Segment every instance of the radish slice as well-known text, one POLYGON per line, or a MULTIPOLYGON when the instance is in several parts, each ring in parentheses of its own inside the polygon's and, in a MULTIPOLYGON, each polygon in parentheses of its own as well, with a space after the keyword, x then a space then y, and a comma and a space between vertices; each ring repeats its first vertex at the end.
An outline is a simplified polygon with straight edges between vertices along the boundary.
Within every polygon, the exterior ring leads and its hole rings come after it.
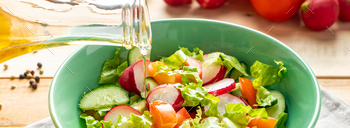
POLYGON ((199 62, 201 63, 202 66, 203 64, 207 58, 209 54, 204 54, 203 57, 203 61, 199 62))
POLYGON ((168 84, 165 84, 158 86, 151 91, 148 95, 146 99, 148 104, 152 103, 157 100, 161 100, 166 102, 172 105, 175 111, 179 110, 181 106, 184 101, 183 97, 181 95, 180 91, 172 85, 171 84, 167 85, 168 84))
POLYGON ((213 95, 216 96, 226 93, 230 92, 232 90, 235 88, 235 80, 231 78, 226 78, 224 79, 223 79, 214 83, 203 86, 204 88, 208 88, 209 90, 209 92, 208 93, 213 95))
MULTIPOLYGON (((129 77, 131 87, 132 85, 133 92, 140 94, 141 92, 145 91, 144 88, 145 87, 144 82, 144 71, 143 60, 140 60, 136 62, 132 65, 131 71, 129 73, 129 77)), ((146 61, 146 68, 152 62, 148 60, 147 60, 146 61)), ((146 69, 146 77, 150 76, 150 75, 146 69)))
POLYGON ((133 108, 127 105, 121 105, 117 106, 113 108, 104 116, 103 120, 106 121, 112 121, 112 122, 115 126, 118 121, 118 115, 124 116, 125 117, 130 118, 130 114, 133 113, 136 115, 137 115, 141 116, 142 114, 140 112, 133 108))
POLYGON ((225 75, 225 72, 220 70, 224 70, 223 66, 221 65, 212 64, 205 67, 202 67, 202 75, 203 85, 209 84, 214 82, 220 77, 222 77, 222 75, 225 75))
MULTIPOLYGON (((241 103, 246 106, 248 105, 240 98, 234 95, 227 93, 217 96, 220 99, 218 103, 218 108, 217 108, 220 114, 223 115, 225 112, 225 105, 228 104, 237 103, 241 103)), ((204 106, 204 111, 207 111, 210 107, 210 105, 206 106, 204 106)))
POLYGON ((130 83, 130 75, 129 75, 132 68, 132 66, 129 66, 128 68, 124 70, 120 78, 119 82, 122 88, 123 87, 126 91, 130 92, 133 92, 133 89, 130 83))

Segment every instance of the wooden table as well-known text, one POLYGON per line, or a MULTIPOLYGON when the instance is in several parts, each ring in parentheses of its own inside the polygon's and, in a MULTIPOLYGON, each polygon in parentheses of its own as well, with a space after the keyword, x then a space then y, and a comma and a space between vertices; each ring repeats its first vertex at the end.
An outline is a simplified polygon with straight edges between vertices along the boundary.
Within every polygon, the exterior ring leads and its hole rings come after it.
MULTIPOLYGON (((294 17, 288 21, 281 23, 269 22, 258 15, 247 0, 231 0, 224 6, 220 8, 211 10, 200 8, 198 4, 194 1, 192 5, 177 7, 173 7, 167 6, 162 0, 148 0, 152 20, 166 19, 171 18, 198 18, 218 20, 241 25, 249 27, 260 31, 266 33, 270 30, 269 35, 283 42, 300 55, 310 65, 317 77, 320 84, 325 88, 346 102, 350 103, 350 70, 350 48, 350 35, 350 23, 338 22, 330 28, 331 31, 327 30, 319 32, 310 31, 302 25, 298 16, 294 17)), ((3 106, 0 112, 0 127, 22 127, 50 116, 48 108, 48 92, 52 77, 62 62, 67 57, 80 46, 64 46, 66 47, 50 48, 54 55, 47 50, 41 50, 36 53, 32 53, 10 60, 4 63, 0 64, 0 102, 3 106), (37 62, 43 63, 43 67, 44 73, 37 90, 32 90, 29 86, 28 80, 10 80, 11 75, 17 76, 22 73, 27 69, 35 70, 37 72, 36 66, 37 62), (2 69, 4 64, 9 64, 9 69, 5 71, 2 69), (10 89, 12 84, 16 85, 16 89, 10 89)))

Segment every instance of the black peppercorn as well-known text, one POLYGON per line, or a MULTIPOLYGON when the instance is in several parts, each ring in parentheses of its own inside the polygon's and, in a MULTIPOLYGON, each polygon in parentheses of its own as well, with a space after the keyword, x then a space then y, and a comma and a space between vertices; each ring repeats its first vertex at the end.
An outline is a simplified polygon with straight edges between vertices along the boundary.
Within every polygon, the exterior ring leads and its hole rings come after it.
POLYGON ((40 78, 41 77, 37 76, 34 78, 37 83, 41 82, 40 81, 40 78))
POLYGON ((20 74, 19 77, 19 79, 24 79, 26 77, 22 74, 20 74))
POLYGON ((33 83, 32 86, 33 89, 37 89, 37 83, 33 83))
POLYGON ((43 65, 39 62, 40 63, 37 63, 38 68, 41 68, 42 66, 43 65))
POLYGON ((30 80, 29 83, 31 86, 35 83, 34 82, 33 80, 30 80))

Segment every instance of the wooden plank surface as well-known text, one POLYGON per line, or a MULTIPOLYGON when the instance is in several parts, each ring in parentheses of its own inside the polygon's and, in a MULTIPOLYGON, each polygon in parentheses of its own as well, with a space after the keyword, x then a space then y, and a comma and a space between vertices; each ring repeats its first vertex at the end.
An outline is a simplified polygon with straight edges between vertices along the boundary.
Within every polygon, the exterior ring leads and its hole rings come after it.
MULTIPOLYGON (((286 44, 302 57, 310 65, 322 86, 346 102, 350 103, 350 72, 350 58, 350 52, 346 47, 350 47, 350 23, 338 22, 331 27, 331 31, 327 30, 319 32, 310 31, 302 25, 298 16, 293 17, 291 20, 281 23, 270 22, 260 17, 251 6, 248 0, 230 0, 227 4, 220 8, 211 10, 200 8, 198 4, 194 1, 192 5, 177 7, 173 7, 167 6, 162 0, 148 0, 149 7, 152 20, 166 19, 171 18, 197 18, 217 20, 241 25, 249 27, 265 33, 272 29, 268 34, 286 44)), ((34 54, 32 53, 10 60, 4 63, 0 64, 0 103, 4 104, 0 112, 0 127, 22 127, 50 116, 48 109, 48 92, 50 83, 53 76, 60 65, 64 60, 80 46, 63 46, 65 47, 49 48, 55 54, 53 55, 46 49, 40 51, 34 54), (42 79, 37 90, 32 90, 29 86, 28 80, 8 80, 11 75, 17 76, 22 73, 27 69, 38 71, 36 66, 37 62, 43 63, 44 74, 41 76, 48 79, 42 79), (8 63, 9 69, 5 71, 2 66, 8 63), (13 90, 9 89, 12 84, 16 84, 17 88, 13 90)))

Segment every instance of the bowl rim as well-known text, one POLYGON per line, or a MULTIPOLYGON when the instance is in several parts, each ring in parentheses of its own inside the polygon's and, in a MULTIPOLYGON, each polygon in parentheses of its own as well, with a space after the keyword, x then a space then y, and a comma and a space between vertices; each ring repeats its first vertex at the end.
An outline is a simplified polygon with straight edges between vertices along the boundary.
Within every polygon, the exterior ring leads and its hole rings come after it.
MULTIPOLYGON (((158 23, 172 21, 192 21, 209 22, 223 24, 234 26, 240 28, 246 29, 254 32, 258 34, 263 35, 277 42, 276 44, 285 48, 288 50, 306 66, 308 72, 309 71, 310 72, 314 82, 316 85, 316 96, 317 100, 316 104, 316 108, 314 112, 316 114, 314 114, 310 123, 308 127, 314 127, 316 124, 320 113, 321 105, 321 99, 320 86, 316 77, 314 73, 310 67, 305 61, 302 57, 299 56, 296 52, 286 45, 273 37, 262 32, 251 28, 236 24, 222 21, 206 19, 192 18, 173 18, 171 19, 163 19, 152 21, 152 23, 158 23)), ((48 101, 50 115, 53 122, 56 127, 62 127, 58 122, 58 118, 56 114, 53 112, 54 108, 53 103, 53 86, 55 85, 59 72, 65 67, 63 67, 68 61, 72 57, 83 48, 87 47, 87 45, 83 45, 83 46, 79 48, 70 55, 65 60, 60 66, 58 70, 56 72, 52 80, 49 91, 48 97, 49 103, 48 101)))

